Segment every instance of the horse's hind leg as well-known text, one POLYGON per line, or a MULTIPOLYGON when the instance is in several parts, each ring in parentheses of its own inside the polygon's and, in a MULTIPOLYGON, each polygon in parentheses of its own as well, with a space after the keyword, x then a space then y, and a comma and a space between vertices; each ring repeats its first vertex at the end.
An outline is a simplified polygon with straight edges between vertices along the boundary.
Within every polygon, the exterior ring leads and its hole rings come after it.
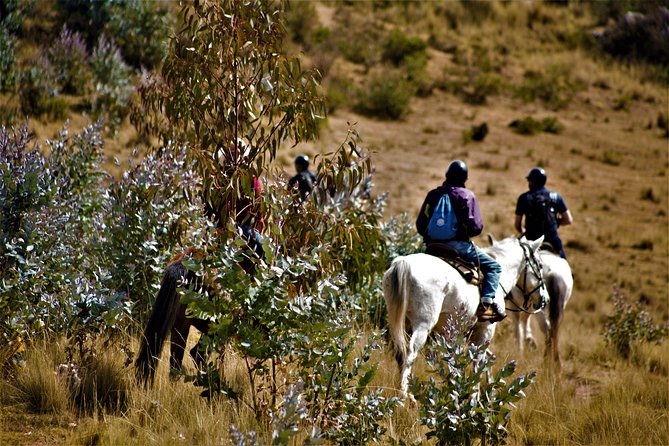
POLYGON ((180 305, 171 331, 170 370, 171 374, 181 369, 185 348, 190 327, 190 321, 186 316, 186 305, 180 305))
POLYGON ((405 395, 407 394, 408 385, 408 381, 411 371, 412 366, 416 359, 420 350, 424 345, 433 326, 428 326, 428 324, 420 324, 415 327, 411 336, 409 344, 409 349, 406 360, 401 369, 401 384, 400 388, 405 395))
POLYGON ((559 345, 559 330, 565 303, 565 293, 563 289, 563 282, 554 276, 547 277, 547 286, 550 298, 549 305, 549 323, 546 350, 546 355, 550 355, 558 369, 560 368, 560 361, 558 345, 559 345))

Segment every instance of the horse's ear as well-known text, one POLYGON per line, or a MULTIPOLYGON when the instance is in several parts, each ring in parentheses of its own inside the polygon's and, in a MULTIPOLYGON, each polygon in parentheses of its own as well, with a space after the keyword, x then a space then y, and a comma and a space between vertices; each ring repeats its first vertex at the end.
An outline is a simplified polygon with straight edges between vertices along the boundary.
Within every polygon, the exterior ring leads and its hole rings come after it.
POLYGON ((532 241, 529 242, 529 245, 532 251, 532 252, 536 252, 541 246, 542 245, 544 240, 544 236, 542 235, 539 239, 532 241))
POLYGON ((492 233, 488 233, 487 235, 488 239, 490 245, 494 245, 496 243, 496 239, 494 237, 492 233))

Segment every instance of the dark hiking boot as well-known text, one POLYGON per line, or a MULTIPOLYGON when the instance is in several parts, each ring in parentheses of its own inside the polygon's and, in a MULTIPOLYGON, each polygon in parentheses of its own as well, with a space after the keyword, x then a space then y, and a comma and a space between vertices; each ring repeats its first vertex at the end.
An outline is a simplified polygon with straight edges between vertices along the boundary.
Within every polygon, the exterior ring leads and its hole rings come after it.
POLYGON ((502 311, 501 311, 495 303, 486 304, 481 302, 476 313, 479 322, 488 322, 493 323, 498 322, 506 318, 507 315, 502 311))

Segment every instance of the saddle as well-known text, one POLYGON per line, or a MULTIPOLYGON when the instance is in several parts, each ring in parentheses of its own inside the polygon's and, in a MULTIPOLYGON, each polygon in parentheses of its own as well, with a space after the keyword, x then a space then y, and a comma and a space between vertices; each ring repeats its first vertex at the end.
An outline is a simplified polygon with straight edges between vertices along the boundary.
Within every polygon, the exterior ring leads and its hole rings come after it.
POLYGON ((450 265, 459 272, 466 281, 468 283, 479 286, 482 278, 478 266, 461 258, 455 250, 446 244, 442 243, 430 243, 426 249, 426 254, 432 255, 441 259, 450 265))

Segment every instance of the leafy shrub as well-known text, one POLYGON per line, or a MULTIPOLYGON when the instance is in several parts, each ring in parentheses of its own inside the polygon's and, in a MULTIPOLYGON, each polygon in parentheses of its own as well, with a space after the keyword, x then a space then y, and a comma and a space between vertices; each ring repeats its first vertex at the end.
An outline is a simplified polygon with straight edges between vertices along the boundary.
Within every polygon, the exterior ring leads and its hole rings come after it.
POLYGON ((605 150, 602 154, 601 161, 605 164, 609 165, 616 166, 620 165, 622 161, 622 154, 616 150, 611 149, 609 150, 605 150))
POLYGON ((22 112, 27 115, 34 116, 41 116, 45 114, 54 119, 60 119, 64 116, 67 105, 62 99, 58 97, 58 90, 53 66, 45 54, 41 53, 34 57, 28 62, 28 68, 20 73, 19 94, 19 99, 22 112))
POLYGON ((0 93, 12 91, 15 85, 18 76, 17 69, 17 63, 14 49, 16 44, 15 39, 4 26, 0 26, 0 93))
POLYGON ((96 43, 105 26, 109 19, 109 10, 111 5, 116 2, 112 0, 104 0, 100 1, 94 0, 57 0, 58 9, 62 16, 67 27, 72 30, 80 33, 84 36, 87 43, 92 46, 96 43))
POLYGON ((652 241, 647 239, 644 239, 632 245, 632 248, 640 250, 648 250, 652 251, 654 246, 654 245, 652 241))
POLYGON ((81 248, 103 232, 99 216, 104 187, 101 176, 97 169, 101 156, 101 139, 93 127, 71 140, 65 131, 50 144, 48 156, 43 155, 38 149, 29 147, 30 140, 25 129, 13 132, 4 129, 0 135, 0 174, 4 179, 0 187, 1 227, 0 251, 3 261, 0 266, 3 276, 0 301, 0 313, 3 335, 10 339, 17 335, 38 335, 45 332, 63 333, 72 326, 72 319, 77 312, 73 299, 87 295, 89 286, 106 275, 92 251, 81 248))
POLYGON ((396 66, 400 65, 411 57, 425 58, 425 54, 427 46, 426 42, 417 37, 409 37, 403 32, 396 28, 389 35, 384 41, 382 47, 382 60, 387 61, 396 66))
POLYGON ((296 0, 290 0, 285 13, 285 23, 290 37, 294 42, 302 44, 309 48, 311 43, 310 41, 314 32, 314 28, 318 20, 316 10, 313 3, 296 0))
POLYGON ((109 2, 109 19, 104 29, 107 36, 113 36, 116 43, 119 47, 125 61, 135 68, 141 68, 152 69, 160 64, 166 52, 166 43, 173 19, 165 2, 138 0, 126 0, 122 2, 109 2))
POLYGON ((436 438, 438 445, 457 444, 471 444, 472 440, 480 439, 482 444, 501 444, 508 434, 506 427, 510 419, 514 403, 525 397, 523 390, 532 383, 536 373, 532 372, 526 375, 521 375, 508 384, 504 381, 515 373, 516 362, 509 362, 495 373, 492 372, 495 361, 494 357, 486 352, 487 345, 477 346, 467 342, 465 320, 457 319, 445 325, 450 328, 445 337, 441 335, 435 336, 434 342, 427 347, 426 359, 431 376, 426 383, 414 377, 410 383, 410 390, 419 403, 419 421, 429 429, 427 438, 436 438))
POLYGON ((360 40, 354 37, 353 38, 342 40, 339 45, 339 51, 345 59, 353 63, 365 65, 367 68, 373 65, 377 48, 375 43, 368 42, 364 40, 360 40))
POLYGON ((328 113, 332 113, 341 107, 345 107, 350 104, 358 91, 355 87, 354 83, 350 79, 337 76, 335 76, 330 79, 327 89, 327 93, 326 104, 328 113))
POLYGON ((3 0, 0 4, 0 26, 10 33, 18 33, 21 29, 24 20, 35 6, 35 0, 3 0))
POLYGON ((385 73, 371 76, 364 90, 360 93, 360 97, 354 107, 356 111, 369 116, 395 120, 403 117, 409 112, 410 102, 414 92, 413 86, 399 73, 385 73))
POLYGON ((101 254, 109 266, 109 274, 105 285, 123 301, 127 301, 131 308, 133 319, 143 325, 156 296, 164 266, 172 254, 171 249, 184 239, 197 245, 200 230, 206 228, 201 220, 204 207, 194 193, 201 185, 191 163, 186 161, 186 147, 177 147, 169 147, 160 154, 145 154, 139 163, 136 158, 129 160, 129 168, 118 182, 112 183, 105 195, 105 238, 100 247, 101 254))
POLYGON ((502 80, 500 76, 489 73, 480 73, 473 81, 470 85, 464 85, 460 90, 466 102, 473 105, 482 105, 486 103, 488 96, 499 94, 502 88, 502 80))
POLYGON ((121 1, 111 0, 58 0, 58 6, 68 28, 81 33, 90 47, 95 46, 103 34, 113 37, 119 46, 124 59, 137 69, 143 67, 150 69, 159 64, 165 53, 165 44, 173 19, 165 2, 134 0, 125 0, 121 1))
POLYGON ((93 113, 96 119, 104 118, 110 131, 113 135, 122 122, 129 113, 130 102, 133 88, 130 82, 131 78, 131 69, 124 61, 119 50, 114 41, 109 39, 103 34, 100 38, 97 46, 93 51, 90 61, 95 85, 92 102, 93 113))
POLYGON ((564 125, 559 121, 557 117, 547 117, 538 121, 529 116, 512 121, 509 125, 515 132, 524 135, 533 135, 540 132, 544 132, 558 134, 564 131, 564 125))
POLYGON ((471 141, 475 141, 479 142, 484 140, 487 135, 489 131, 488 125, 484 121, 484 123, 478 125, 474 125, 467 129, 463 130, 463 142, 466 143, 471 141))
POLYGON ((562 65, 552 65, 544 72, 529 70, 525 72, 522 84, 515 89, 514 95, 526 102, 531 102, 537 100, 544 102, 547 106, 554 110, 562 109, 568 105, 575 93, 583 88, 582 84, 572 79, 570 73, 569 67, 562 65))
POLYGON ((639 302, 632 304, 627 302, 620 289, 616 287, 610 299, 613 303, 614 307, 613 314, 609 315, 604 327, 603 333, 606 343, 614 348, 615 352, 624 358, 628 358, 634 343, 649 342, 661 343, 668 332, 669 326, 665 321, 665 325, 658 325, 654 324, 652 318, 648 312, 644 310, 639 302))
POLYGON ((84 94, 90 75, 87 64, 88 55, 85 43, 80 35, 76 32, 72 32, 64 25, 59 37, 48 50, 48 57, 54 68, 55 80, 62 88, 64 93, 79 95, 84 94))
POLYGON ((160 278, 161 270, 177 240, 185 233, 196 242, 201 225, 190 231, 202 207, 198 201, 189 202, 186 197, 198 187, 191 165, 184 161, 185 154, 175 149, 170 154, 147 156, 117 183, 110 183, 109 176, 98 169, 102 159, 102 140, 99 126, 93 126, 72 137, 65 131, 50 143, 48 157, 32 147, 27 130, 13 131, 3 129, 0 135, 0 267, 3 279, 0 289, 0 324, 3 343, 21 337, 52 333, 70 335, 73 349, 69 354, 72 360, 81 361, 95 339, 113 336, 132 327, 131 313, 140 322, 150 305, 160 278))

